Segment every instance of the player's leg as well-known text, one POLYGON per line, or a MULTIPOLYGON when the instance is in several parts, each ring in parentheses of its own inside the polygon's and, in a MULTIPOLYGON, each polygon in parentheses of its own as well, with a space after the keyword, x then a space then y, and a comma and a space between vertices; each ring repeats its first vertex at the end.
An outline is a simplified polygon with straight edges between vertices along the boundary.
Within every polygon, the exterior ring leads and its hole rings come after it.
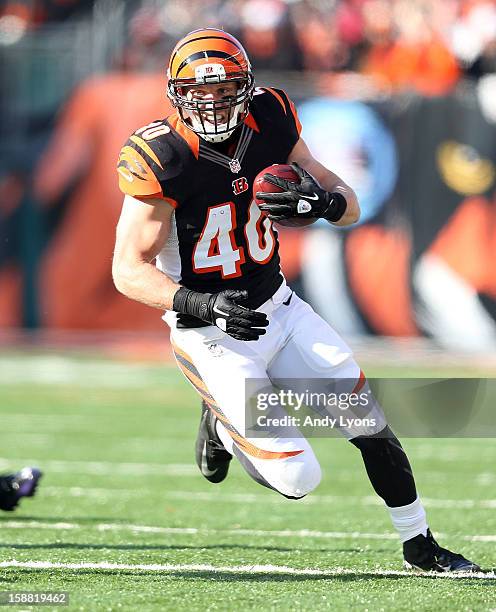
POLYGON ((217 430, 218 419, 215 414, 209 407, 206 401, 202 399, 201 406, 201 414, 200 425, 197 437, 195 449, 196 462, 203 476, 212 483, 217 483, 221 482, 226 478, 232 457, 232 440, 230 437, 226 442, 227 448, 231 448, 231 452, 226 450, 226 446, 222 441, 217 430))
POLYGON ((253 480, 266 487, 274 490, 289 499, 299 499, 309 492, 309 484, 313 483, 312 488, 315 488, 320 480, 320 468, 314 456, 310 464, 308 452, 303 463, 290 457, 276 457, 277 462, 269 458, 264 460, 262 465, 257 467, 253 457, 253 452, 247 452, 246 448, 234 442, 227 429, 206 402, 202 401, 202 414, 196 444, 196 462, 203 476, 212 483, 220 483, 226 478, 232 457, 236 456, 243 467, 253 480), (287 473, 287 479, 291 481, 291 490, 288 489, 287 482, 282 487, 279 479, 274 478, 281 469, 286 470, 287 466, 282 465, 283 461, 291 463, 292 471, 287 473), (303 478, 306 484, 303 488, 298 484, 303 478), (296 467, 304 469, 293 469, 296 467))
MULTIPOLYGON (((230 453, 236 456, 250 476, 259 483, 276 491, 289 498, 301 498, 316 486, 320 480, 320 467, 310 446, 297 430, 291 431, 283 439, 276 434, 269 438, 256 438, 248 436, 245 429, 245 383, 246 379, 259 380, 262 387, 268 383, 266 372, 267 358, 271 353, 275 340, 270 331, 255 344, 234 340, 217 329, 212 327, 192 330, 174 329, 170 335, 178 365, 207 405, 213 416, 202 418, 204 434, 201 426, 197 447, 201 446, 200 438, 216 439, 230 453)), ((207 462, 207 473, 213 466, 207 462)), ((205 475, 200 458, 199 467, 205 475)))
POLYGON ((428 526, 425 511, 417 494, 413 473, 407 456, 400 442, 388 426, 375 436, 364 437, 360 436, 350 440, 361 452, 365 467, 371 483, 375 491, 384 501, 389 511, 392 521, 402 540, 405 565, 409 568, 440 571, 480 571, 479 566, 460 555, 440 547, 434 538, 428 526))
POLYGON ((15 509, 20 501, 22 497, 31 497, 35 494, 38 482, 42 475, 39 469, 32 467, 26 467, 16 473, 4 475, 0 476, 0 509, 6 511, 11 511, 15 509))
MULTIPOLYGON (((377 493, 385 502, 393 523, 403 543, 404 556, 408 566, 443 571, 471 571, 479 569, 477 565, 462 557, 438 546, 428 528, 425 511, 418 496, 410 463, 399 441, 389 427, 380 407, 369 392, 370 399, 366 408, 367 424, 363 426, 340 427, 340 432, 360 450, 370 482, 377 493)), ((281 325, 292 330, 291 338, 271 365, 269 373, 272 379, 296 378, 296 385, 308 386, 311 379, 324 379, 343 380, 353 390, 369 391, 368 385, 352 355, 351 351, 335 331, 314 312, 308 304, 295 296, 287 308, 281 307, 275 314, 281 325)))

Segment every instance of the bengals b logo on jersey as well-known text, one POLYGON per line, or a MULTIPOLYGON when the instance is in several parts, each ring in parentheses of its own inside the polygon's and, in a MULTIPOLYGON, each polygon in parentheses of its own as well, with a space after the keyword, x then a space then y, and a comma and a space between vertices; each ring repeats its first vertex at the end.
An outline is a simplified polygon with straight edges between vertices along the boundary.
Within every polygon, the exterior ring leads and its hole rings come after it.
POLYGON ((248 182, 246 178, 247 177, 242 177, 235 179, 232 183, 233 191, 235 195, 239 195, 239 194, 248 190, 249 186, 248 182))

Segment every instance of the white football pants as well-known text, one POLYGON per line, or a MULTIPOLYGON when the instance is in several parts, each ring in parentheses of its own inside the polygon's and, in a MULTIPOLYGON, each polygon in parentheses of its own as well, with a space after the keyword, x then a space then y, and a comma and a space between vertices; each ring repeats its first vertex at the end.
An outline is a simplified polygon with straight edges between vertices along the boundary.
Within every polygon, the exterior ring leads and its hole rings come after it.
MULTIPOLYGON (((307 379, 345 379, 360 385, 365 383, 360 368, 353 358, 351 350, 333 329, 284 283, 273 296, 257 310, 267 313, 269 321, 266 334, 257 341, 250 342, 235 340, 215 326, 190 329, 178 329, 175 325, 175 313, 169 312, 163 317, 171 327, 171 341, 178 366, 198 392, 218 417, 217 430, 226 450, 237 456, 245 469, 256 481, 277 491, 286 497, 299 498, 313 490, 320 483, 321 473, 319 464, 309 443, 297 428, 285 427, 281 435, 276 430, 268 437, 250 437, 245 434, 245 381, 254 378, 261 387, 266 387, 275 379, 293 379, 303 381, 307 379)), ((345 427, 339 429, 348 440, 360 435, 371 435, 384 429, 387 423, 380 407, 375 403, 367 415, 374 425, 345 427)))

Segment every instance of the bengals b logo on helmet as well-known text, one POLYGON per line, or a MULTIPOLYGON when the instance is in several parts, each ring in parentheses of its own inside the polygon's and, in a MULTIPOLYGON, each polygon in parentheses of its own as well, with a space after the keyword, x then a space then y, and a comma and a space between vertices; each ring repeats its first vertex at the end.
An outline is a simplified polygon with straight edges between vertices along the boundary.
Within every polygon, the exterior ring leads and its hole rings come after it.
POLYGON ((168 71, 168 95, 186 126, 208 141, 217 142, 227 139, 244 120, 248 114, 249 103, 252 98, 254 89, 254 80, 249 59, 240 42, 232 35, 222 30, 211 28, 192 31, 177 43, 171 55, 168 71), (217 100, 207 101, 197 100, 188 95, 188 87, 204 85, 217 85, 228 82, 236 83, 236 93, 217 100))

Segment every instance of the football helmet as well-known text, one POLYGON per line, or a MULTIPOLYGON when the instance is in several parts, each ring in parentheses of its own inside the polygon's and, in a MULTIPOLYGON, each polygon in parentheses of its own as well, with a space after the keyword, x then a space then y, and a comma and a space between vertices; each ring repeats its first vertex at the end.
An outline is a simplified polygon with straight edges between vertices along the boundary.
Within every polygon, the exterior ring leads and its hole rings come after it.
POLYGON ((249 59, 241 44, 235 37, 220 29, 207 28, 192 31, 179 41, 172 52, 167 73, 168 79, 167 93, 172 103, 178 110, 180 118, 187 127, 209 142, 221 142, 227 139, 244 120, 248 114, 249 104, 252 98, 254 89, 254 80, 249 59), (220 84, 233 81, 237 86, 236 93, 216 100, 196 99, 187 91, 194 85, 220 84))

